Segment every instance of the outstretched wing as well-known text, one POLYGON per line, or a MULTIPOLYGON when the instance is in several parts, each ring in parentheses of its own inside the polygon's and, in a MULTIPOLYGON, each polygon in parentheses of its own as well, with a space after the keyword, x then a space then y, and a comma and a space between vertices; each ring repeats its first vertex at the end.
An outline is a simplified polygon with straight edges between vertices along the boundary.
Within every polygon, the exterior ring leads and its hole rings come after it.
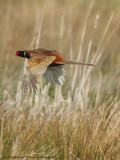
POLYGON ((48 80, 48 82, 52 83, 61 84, 62 85, 65 79, 64 80, 64 76, 66 72, 63 67, 64 66, 60 64, 56 64, 54 65, 50 65, 47 69, 45 73, 43 73, 44 77, 44 78, 48 80))
POLYGON ((30 92, 35 92, 36 94, 37 90, 37 84, 39 83, 39 79, 41 75, 45 72, 48 66, 54 61, 55 57, 53 56, 45 56, 41 58, 41 59, 37 57, 37 58, 32 59, 28 60, 28 61, 25 73, 23 77, 21 88, 22 88, 22 93, 27 94, 28 92, 32 93, 30 92))
POLYGON ((22 92, 23 94, 27 94, 28 92, 32 93, 33 90, 36 94, 37 90, 38 79, 37 76, 34 74, 33 74, 29 68, 30 67, 26 67, 26 70, 24 75, 23 78, 21 86, 22 92))

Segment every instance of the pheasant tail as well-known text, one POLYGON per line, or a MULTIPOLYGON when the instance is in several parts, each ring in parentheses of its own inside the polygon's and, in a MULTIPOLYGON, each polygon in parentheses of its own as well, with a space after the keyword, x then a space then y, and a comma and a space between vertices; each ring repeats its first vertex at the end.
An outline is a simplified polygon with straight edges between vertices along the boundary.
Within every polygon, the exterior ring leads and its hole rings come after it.
POLYGON ((93 64, 85 63, 78 62, 67 60, 63 60, 62 63, 67 64, 79 65, 83 65, 94 66, 96 67, 97 66, 93 64))

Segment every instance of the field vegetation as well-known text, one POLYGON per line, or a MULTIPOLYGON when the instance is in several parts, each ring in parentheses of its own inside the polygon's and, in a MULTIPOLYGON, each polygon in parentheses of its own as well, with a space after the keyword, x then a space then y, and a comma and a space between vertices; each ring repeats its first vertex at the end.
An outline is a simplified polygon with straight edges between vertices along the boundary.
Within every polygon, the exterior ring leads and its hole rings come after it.
POLYGON ((120 160, 120 0, 70 0, 45 0, 0 0, 0 159, 26 159, 77 160, 120 160), (14 55, 17 50, 33 49, 37 48, 56 49, 67 59, 83 62, 88 62, 98 65, 98 68, 83 66, 65 66, 66 72, 66 80, 63 86, 49 84, 42 77, 39 92, 35 95, 29 95, 25 98, 20 91, 21 81, 26 62, 25 59, 18 57, 14 55))

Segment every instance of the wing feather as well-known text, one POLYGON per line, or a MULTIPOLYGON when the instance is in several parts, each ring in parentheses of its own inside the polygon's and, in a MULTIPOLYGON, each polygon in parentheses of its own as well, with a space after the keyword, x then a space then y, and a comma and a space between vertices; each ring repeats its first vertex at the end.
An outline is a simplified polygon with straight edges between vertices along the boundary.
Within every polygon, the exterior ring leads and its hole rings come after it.
POLYGON ((44 74, 43 74, 45 79, 47 79, 50 83, 63 84, 63 83, 65 79, 64 80, 64 75, 66 71, 64 70, 62 66, 57 66, 59 65, 55 66, 49 66, 44 74))
POLYGON ((53 73, 52 71, 54 79, 56 84, 61 84, 59 80, 60 75, 61 76, 56 70, 54 66, 53 69, 53 73))
POLYGON ((57 74, 54 69, 53 67, 52 77, 53 76, 54 83, 60 84, 59 83, 58 79, 59 75, 57 77, 56 74, 57 74))
MULTIPOLYGON (((27 94, 28 92, 32 93, 32 92, 36 93, 38 89, 37 88, 38 83, 39 85, 39 80, 40 76, 44 73, 49 65, 54 61, 55 57, 53 56, 45 56, 47 57, 43 57, 45 58, 41 60, 43 61, 38 61, 41 63, 36 62, 35 58, 28 61, 28 62, 25 73, 23 77, 22 84, 21 83, 22 93, 27 94), (33 64, 34 63, 36 64, 33 64)), ((49 81, 51 81, 50 79, 52 78, 49 78, 49 81)))

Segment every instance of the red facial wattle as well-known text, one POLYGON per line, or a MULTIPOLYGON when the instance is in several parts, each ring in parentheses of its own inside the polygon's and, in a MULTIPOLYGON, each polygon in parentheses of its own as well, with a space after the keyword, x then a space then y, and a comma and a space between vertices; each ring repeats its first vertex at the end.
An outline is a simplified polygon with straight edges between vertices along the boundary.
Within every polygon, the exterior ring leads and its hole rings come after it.
POLYGON ((17 50, 16 55, 19 56, 20 52, 18 51, 17 50))

